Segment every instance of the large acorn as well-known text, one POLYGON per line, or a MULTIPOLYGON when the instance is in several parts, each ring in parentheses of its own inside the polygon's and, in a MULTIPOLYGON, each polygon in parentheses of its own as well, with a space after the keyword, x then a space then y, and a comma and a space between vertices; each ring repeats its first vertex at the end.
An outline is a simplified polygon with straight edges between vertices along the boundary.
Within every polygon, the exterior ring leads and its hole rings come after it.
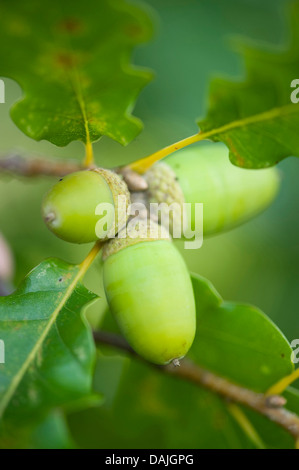
POLYGON ((104 286, 109 307, 126 339, 135 351, 144 358, 156 364, 166 364, 172 361, 175 363, 187 353, 194 339, 196 325, 195 306, 194 296, 190 276, 184 260, 171 241, 168 232, 152 222, 139 221, 138 226, 138 236, 132 236, 132 229, 128 225, 126 237, 110 240, 104 247, 103 253, 104 265, 103 272, 104 286), (155 237, 150 232, 150 227, 156 229, 155 237))
MULTIPOLYGON (((243 223, 266 209, 276 196, 280 182, 279 173, 276 168, 260 169, 256 170, 239 168, 230 163, 228 156, 228 150, 222 143, 205 143, 174 153, 151 167, 145 175, 149 188, 149 202, 173 204, 174 202, 183 207, 183 203, 203 203, 203 234, 208 235, 225 231, 243 223)), ((193 230, 200 226, 200 212, 196 212, 193 206, 188 222, 189 226, 193 230)), ((177 214, 172 211, 170 220, 172 230, 175 223, 181 223, 182 210, 177 214)))

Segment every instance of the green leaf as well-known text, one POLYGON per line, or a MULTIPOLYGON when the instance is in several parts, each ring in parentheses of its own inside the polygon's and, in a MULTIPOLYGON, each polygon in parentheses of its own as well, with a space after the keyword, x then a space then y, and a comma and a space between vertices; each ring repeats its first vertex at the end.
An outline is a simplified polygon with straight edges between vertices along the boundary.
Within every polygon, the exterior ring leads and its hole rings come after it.
POLYGON ((190 352, 190 356, 203 367, 213 371, 239 384, 260 392, 264 392, 277 381, 292 372, 294 366, 291 360, 292 349, 284 336, 278 328, 263 312, 252 306, 229 302, 224 302, 209 281, 193 273, 192 278, 195 297, 198 324, 196 337, 190 352))
POLYGON ((270 166, 289 156, 299 156, 298 130, 299 126, 299 103, 295 104, 291 102, 291 82, 298 77, 299 61, 298 43, 299 39, 299 1, 292 5, 291 13, 292 23, 292 39, 289 48, 285 50, 272 48, 268 50, 244 46, 241 50, 245 63, 246 73, 246 81, 240 82, 224 79, 216 79, 211 82, 208 113, 206 118, 197 122, 204 136, 214 141, 224 142, 229 148, 231 161, 236 165, 247 168, 261 168, 270 166))
POLYGON ((25 96, 13 106, 11 113, 13 120, 24 133, 35 140, 45 139, 59 146, 64 146, 74 140, 86 142, 98 140, 101 136, 106 135, 126 146, 141 130, 141 122, 131 115, 133 104, 142 88, 150 81, 152 75, 147 71, 131 66, 130 59, 133 47, 149 39, 152 27, 147 14, 139 8, 122 0, 88 0, 80 2, 53 0, 22 2, 12 0, 1 3, 0 10, 2 25, 0 32, 0 75, 14 79, 19 83, 25 96))
MULTIPOLYGON (((197 327, 194 341, 188 356, 201 366, 210 370, 236 383, 249 388, 258 392, 264 392, 279 380, 293 371, 294 365, 291 359, 293 350, 284 335, 278 328, 262 311, 250 305, 224 301, 209 281, 197 274, 191 274, 196 305, 197 327)), ((118 326, 109 312, 105 317, 102 327, 110 331, 119 332, 118 326)))
POLYGON ((65 418, 58 410, 53 411, 35 428, 30 436, 29 444, 28 448, 41 449, 66 449, 73 448, 74 446, 73 442, 66 423, 65 418))
MULTIPOLYGON (((134 441, 134 446, 164 448, 170 447, 185 448, 251 448, 255 446, 235 421, 222 400, 210 391, 204 390, 193 384, 166 375, 133 360, 124 362, 123 357, 109 357, 100 358, 97 365, 95 387, 108 398, 101 409, 92 410, 72 415, 70 421, 72 430, 80 445, 87 446, 90 441, 92 446, 104 448, 112 445, 130 448, 134 441), (97 427, 104 429, 104 439, 99 439, 93 431, 97 427), (128 420, 133 423, 130 429, 124 430, 128 420), (114 364, 119 360, 118 367, 114 364)), ((197 314, 197 333, 192 347, 188 355, 196 363, 234 382, 259 392, 264 392, 274 383, 292 371, 294 367, 291 358, 292 349, 284 336, 267 316, 252 306, 229 302, 224 302, 209 281, 197 275, 192 275, 197 314)), ((242 408, 267 446, 278 448, 294 448, 294 440, 287 432, 274 423, 252 411, 242 408)), ((287 406, 291 411, 298 412, 299 402, 299 395, 289 390, 285 393, 288 400, 287 406)), ((108 312, 102 326, 103 330, 120 332, 112 316, 108 312)), ((103 346, 100 350, 107 355, 107 348, 103 346)))
POLYGON ((10 418, 35 416, 37 410, 42 410, 66 403, 72 400, 77 400, 90 393, 95 351, 92 336, 87 323, 80 314, 81 309, 89 302, 95 299, 96 295, 88 291, 80 282, 79 266, 71 265, 56 259, 48 259, 32 270, 15 293, 7 297, 0 298, 0 337, 5 343, 5 363, 0 365, 0 415, 10 418))
POLYGON ((167 375, 159 372, 150 366, 135 360, 131 360, 118 355, 99 357, 95 373, 95 387, 98 392, 105 393, 109 390, 107 400, 103 407, 96 409, 90 409, 68 416, 68 421, 72 435, 78 445, 83 448, 122 449, 142 448, 154 449, 231 448, 253 448, 252 444, 243 434, 234 420, 227 411, 225 403, 217 396, 188 382, 167 375))
POLYGON ((0 434, 0 449, 68 449, 74 447, 74 443, 68 429, 65 417, 60 410, 53 410, 37 422, 33 424, 30 422, 22 423, 22 426, 11 426, 6 424, 4 433, 0 434))

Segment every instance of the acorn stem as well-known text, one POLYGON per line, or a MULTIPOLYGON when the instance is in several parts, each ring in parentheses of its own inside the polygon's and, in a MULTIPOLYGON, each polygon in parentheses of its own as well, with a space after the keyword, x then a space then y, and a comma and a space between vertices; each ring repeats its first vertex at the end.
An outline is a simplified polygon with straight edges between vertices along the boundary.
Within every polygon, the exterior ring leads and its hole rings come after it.
POLYGON ((266 447, 253 425, 239 406, 233 403, 227 403, 228 410, 244 432, 255 445, 259 449, 265 449, 266 447))
POLYGON ((140 174, 144 174, 153 164, 174 152, 187 146, 191 144, 199 141, 204 139, 204 138, 201 132, 198 133, 168 146, 148 156, 131 163, 127 167, 136 172, 140 174))
POLYGON ((99 241, 95 243, 95 244, 87 256, 82 262, 80 265, 80 271, 85 272, 86 272, 98 254, 102 248, 102 247, 104 244, 104 242, 99 241))
MULTIPOLYGON (((277 116, 280 110, 275 108, 265 112, 248 116, 228 123, 210 130, 204 131, 200 131, 196 134, 186 138, 162 149, 146 157, 136 161, 128 165, 131 169, 141 174, 145 173, 154 163, 169 155, 170 154, 191 144, 197 142, 204 140, 213 140, 212 137, 218 136, 217 140, 219 140, 219 135, 220 135, 237 128, 253 125, 257 122, 262 122, 270 120, 277 116)), ((231 153, 235 154, 234 149, 230 146, 231 153)))
POLYGON ((285 377, 284 377, 269 388, 266 393, 267 396, 279 395, 285 391, 285 389, 295 381, 299 379, 299 368, 295 369, 292 373, 285 377))

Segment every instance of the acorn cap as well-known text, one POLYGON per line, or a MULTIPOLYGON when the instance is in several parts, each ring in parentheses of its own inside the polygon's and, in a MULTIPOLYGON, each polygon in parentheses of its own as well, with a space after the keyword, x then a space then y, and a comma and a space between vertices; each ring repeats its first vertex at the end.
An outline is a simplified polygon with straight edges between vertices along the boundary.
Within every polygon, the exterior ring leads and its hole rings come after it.
POLYGON ((126 184, 122 178, 117 174, 113 171, 101 168, 96 168, 91 170, 103 176, 110 188, 112 195, 114 203, 115 211, 115 222, 112 226, 107 235, 107 238, 111 238, 120 230, 124 227, 127 221, 127 212, 130 202, 130 193, 126 184), (119 204, 119 196, 124 196, 126 201, 125 206, 119 204))
POLYGON ((169 213, 170 230, 176 225, 180 227, 181 225, 183 210, 185 199, 184 194, 173 169, 165 162, 158 162, 152 166, 144 176, 148 184, 148 203, 166 203, 168 206, 174 203, 178 205, 178 211, 174 211, 168 212, 166 208, 161 205, 160 212, 160 221, 163 221, 163 213, 167 219, 169 213))
POLYGON ((159 240, 166 240, 171 242, 171 238, 168 230, 151 220, 138 218, 134 218, 120 231, 116 237, 111 239, 104 245, 102 255, 103 260, 123 249, 136 244, 144 242, 151 242, 159 240))

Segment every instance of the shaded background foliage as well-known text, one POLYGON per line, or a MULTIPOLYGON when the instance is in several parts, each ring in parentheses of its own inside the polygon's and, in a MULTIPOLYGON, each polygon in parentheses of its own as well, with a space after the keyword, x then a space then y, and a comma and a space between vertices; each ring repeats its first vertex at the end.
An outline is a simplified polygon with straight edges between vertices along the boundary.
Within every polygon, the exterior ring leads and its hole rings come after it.
MULTIPOLYGON (((289 38, 285 13, 286 0, 210 0, 147 0, 157 13, 157 34, 150 44, 139 47, 133 60, 136 64, 153 68, 157 78, 141 93, 134 114, 144 121, 145 129, 126 149, 105 137, 94 146, 97 163, 102 166, 129 162, 146 155, 159 148, 196 132, 195 118, 205 114, 209 79, 214 75, 241 78, 244 66, 234 47, 247 36, 247 40, 280 45, 289 38)), ((108 359, 101 357, 95 373, 96 388, 107 398, 103 408, 72 413, 68 418, 73 435, 80 446, 113 447, 251 447, 251 442, 239 435, 239 427, 223 411, 223 404, 219 399, 188 384, 176 385, 174 394, 173 379, 168 378, 161 382, 155 373, 122 357, 110 355, 108 359), (194 393, 198 417, 193 417, 192 408, 183 398, 194 393), (136 392, 141 397, 136 406, 138 411, 133 414, 128 411, 136 403, 136 392), (206 425, 199 426, 199 419, 206 425), (208 407, 213 413, 206 413, 208 407), (219 431, 215 437, 214 429, 219 431)), ((276 201, 266 212, 244 226, 214 238, 206 239, 202 248, 195 253, 191 251, 183 252, 190 270, 208 278, 224 298, 256 305, 275 321, 290 341, 299 336, 298 296, 299 226, 297 211, 299 200, 296 174, 299 164, 298 159, 290 158, 279 164, 282 175, 282 189, 276 201)), ((79 247, 64 243, 51 235, 43 224, 40 214, 40 200, 53 181, 48 178, 29 180, 0 175, 0 229, 11 243, 16 257, 16 285, 27 272, 47 256, 58 256, 70 262, 79 262, 91 247, 79 247)), ((0 154, 13 149, 32 155, 44 155, 52 157, 81 159, 85 150, 80 143, 73 143, 65 148, 58 148, 46 142, 37 143, 24 135, 14 125, 8 117, 10 105, 22 95, 19 86, 6 78, 6 103, 0 106, 1 131, 0 154)), ((102 295, 102 283, 98 260, 85 279, 85 286, 102 295)), ((100 300, 88 308, 87 313, 93 324, 98 324, 106 302, 100 300)), ((61 446, 69 446, 69 438, 62 432, 61 446)), ((291 441, 282 432, 281 440, 287 447, 291 441)), ((46 429, 54 429, 56 421, 52 418, 46 429)))

